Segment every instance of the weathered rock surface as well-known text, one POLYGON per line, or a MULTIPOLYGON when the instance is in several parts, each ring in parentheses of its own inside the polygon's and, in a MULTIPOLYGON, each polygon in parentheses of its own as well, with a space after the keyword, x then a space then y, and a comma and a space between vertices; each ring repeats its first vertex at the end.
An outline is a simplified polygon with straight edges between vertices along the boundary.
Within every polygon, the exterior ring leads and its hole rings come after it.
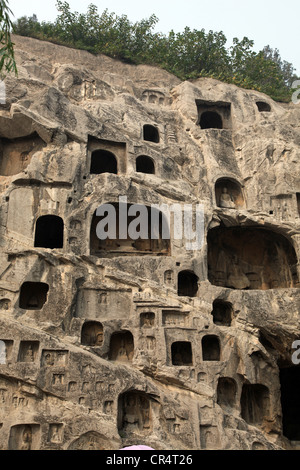
POLYGON ((300 106, 275 103, 267 96, 210 79, 183 82, 156 67, 125 65, 111 59, 27 38, 15 37, 19 77, 6 79, 7 104, 0 106, 1 161, 0 166, 1 215, 0 240, 1 271, 0 278, 0 449, 119 449, 125 445, 145 443, 156 449, 289 449, 300 441, 299 414, 295 390, 300 383, 299 370, 292 362, 293 342, 299 338, 300 174, 300 106), (95 211, 102 203, 118 203, 120 196, 126 196, 129 204, 179 204, 204 205, 204 246, 190 251, 185 238, 155 241, 100 243, 95 234, 95 211), (117 171, 108 166, 114 161, 117 171), (105 160, 108 167, 99 168, 105 160))

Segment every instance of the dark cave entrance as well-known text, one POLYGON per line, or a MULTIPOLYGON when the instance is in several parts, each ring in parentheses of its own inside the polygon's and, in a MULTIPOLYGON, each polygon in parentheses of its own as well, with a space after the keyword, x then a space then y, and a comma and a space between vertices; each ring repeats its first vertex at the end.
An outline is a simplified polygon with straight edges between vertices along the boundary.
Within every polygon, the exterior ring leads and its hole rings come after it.
POLYGON ((64 226, 64 222, 60 217, 52 215, 46 215, 38 218, 36 222, 35 239, 34 246, 39 247, 53 249, 59 249, 63 248, 64 226))
POLYGON ((259 384, 244 384, 242 389, 241 400, 241 415, 244 420, 249 424, 260 425, 263 423, 264 419, 268 419, 270 410, 270 401, 269 390, 266 386, 259 384))
POLYGON ((280 368, 281 399, 282 413, 283 435, 292 441, 300 441, 300 402, 299 398, 300 382, 300 366, 296 366, 292 367, 280 368))
POLYGON ((192 297, 196 297, 197 296, 198 288, 198 278, 194 272, 190 271, 181 271, 178 275, 178 296, 192 297))
POLYGON ((159 132, 157 128, 151 125, 144 125, 143 130, 143 138, 146 142, 147 141, 155 143, 159 143, 160 139, 159 136, 159 132))
POLYGON ((136 171, 140 173, 149 174, 155 174, 155 168, 153 160, 150 157, 142 155, 136 158, 136 171))
POLYGON ((20 291, 19 307, 23 309, 30 310, 40 310, 46 302, 49 289, 49 285, 45 283, 35 282, 26 282, 22 284, 20 291))
POLYGON ((90 174, 99 174, 108 173, 117 174, 118 172, 117 164, 117 160, 114 154, 108 151, 100 149, 100 150, 94 150, 91 157, 91 161, 90 174))
POLYGON ((190 342, 176 342, 174 343, 173 343, 171 348, 172 358, 172 365, 179 366, 189 366, 193 365, 192 352, 192 347, 190 342))
POLYGON ((200 124, 201 129, 223 129, 223 122, 221 117, 220 114, 214 111, 206 111, 201 115, 200 124))
POLYGON ((263 290, 287 288, 298 288, 297 258, 295 250, 292 244, 286 237, 279 233, 259 227, 227 227, 223 226, 211 229, 208 233, 208 278, 212 285, 241 290, 263 290))

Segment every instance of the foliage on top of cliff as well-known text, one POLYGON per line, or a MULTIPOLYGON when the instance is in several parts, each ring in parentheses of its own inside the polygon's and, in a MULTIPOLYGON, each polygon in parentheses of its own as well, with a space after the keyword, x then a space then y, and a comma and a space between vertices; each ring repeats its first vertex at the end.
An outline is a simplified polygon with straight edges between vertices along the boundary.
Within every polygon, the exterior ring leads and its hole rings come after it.
POLYGON ((253 89, 267 94, 277 101, 290 101, 292 92, 291 85, 298 78, 294 75, 295 70, 292 64, 282 60, 277 49, 273 50, 268 46, 258 53, 253 50, 254 42, 245 37, 241 41, 234 37, 232 47, 226 47, 227 39, 222 32, 217 32, 191 29, 187 26, 183 32, 175 33, 172 29, 167 35, 153 31, 159 19, 154 15, 135 23, 131 22, 126 15, 118 16, 114 13, 109 13, 107 9, 99 14, 97 6, 90 4, 86 14, 71 11, 69 4, 65 1, 57 1, 58 16, 54 22, 39 22, 35 15, 18 19, 14 25, 14 32, 19 35, 28 36, 88 51, 95 54, 101 53, 128 63, 137 64, 147 64, 161 67, 183 80, 209 77, 237 85, 244 88, 253 89))
POLYGON ((14 46, 11 39, 11 32, 13 25, 10 16, 12 13, 10 9, 6 0, 0 0, 0 78, 4 78, 5 74, 6 74, 12 71, 17 73, 17 69, 14 54, 14 46))

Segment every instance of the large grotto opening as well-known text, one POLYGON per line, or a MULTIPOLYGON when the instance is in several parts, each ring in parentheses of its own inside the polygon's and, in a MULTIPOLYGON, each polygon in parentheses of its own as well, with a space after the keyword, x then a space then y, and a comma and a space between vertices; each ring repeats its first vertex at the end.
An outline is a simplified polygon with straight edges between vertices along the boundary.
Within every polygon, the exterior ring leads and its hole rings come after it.
POLYGON ((103 211, 104 215, 99 216, 96 211, 93 216, 91 224, 90 239, 90 254, 98 257, 121 256, 153 255, 158 256, 170 256, 170 231, 168 221, 162 212, 156 209, 140 205, 110 203, 103 206, 103 211), (102 234, 99 239, 99 227, 103 227, 102 234), (106 206, 108 211, 104 210, 106 206))
POLYGON ((282 410, 282 417, 283 435, 291 441, 300 441, 300 403, 299 399, 300 381, 300 366, 293 366, 289 367, 280 367, 281 400, 282 410))
POLYGON ((231 112, 231 102, 216 102, 201 100, 197 99, 196 102, 198 114, 198 120, 197 122, 201 129, 232 129, 231 112))
POLYGON ((299 287, 297 268, 297 258, 295 250, 289 240, 279 233, 266 229, 254 227, 229 227, 221 226, 208 231, 208 278, 212 285, 242 290, 262 290, 299 287))

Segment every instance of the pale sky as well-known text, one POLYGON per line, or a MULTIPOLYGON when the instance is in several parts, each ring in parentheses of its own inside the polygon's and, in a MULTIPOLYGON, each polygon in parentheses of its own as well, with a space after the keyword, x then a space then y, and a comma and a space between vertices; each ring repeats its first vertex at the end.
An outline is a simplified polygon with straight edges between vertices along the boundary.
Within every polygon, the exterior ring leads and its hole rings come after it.
MULTIPOLYGON (((68 0, 71 10, 85 13, 89 4, 96 4, 100 13, 106 9, 119 15, 126 14, 132 23, 148 17, 154 13, 160 20, 155 30, 166 34, 172 29, 176 32, 183 31, 184 27, 188 26, 192 29, 199 29, 212 30, 216 32, 223 31, 228 40, 229 47, 234 37, 241 39, 245 36, 255 41, 254 49, 257 51, 268 45, 279 50, 282 59, 292 63, 300 77, 300 0, 246 0, 152 0, 147 2, 140 0, 68 0)), ((52 21, 57 17, 56 0, 9 0, 9 5, 16 18, 23 16, 31 16, 34 12, 40 21, 52 21)))

